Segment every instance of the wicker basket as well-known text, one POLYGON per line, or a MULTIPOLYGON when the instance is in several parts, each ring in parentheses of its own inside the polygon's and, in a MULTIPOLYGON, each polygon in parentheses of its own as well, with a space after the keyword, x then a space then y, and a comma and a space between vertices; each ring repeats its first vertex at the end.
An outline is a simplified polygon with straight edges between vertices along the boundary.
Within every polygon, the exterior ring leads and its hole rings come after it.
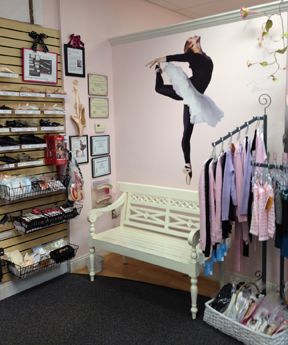
POLYGON ((205 303, 204 321, 208 324, 219 330, 224 333, 242 342, 247 345, 288 345, 288 330, 283 332, 276 335, 271 336, 257 332, 231 319, 219 312, 214 309, 210 306, 213 300, 211 300, 205 303))

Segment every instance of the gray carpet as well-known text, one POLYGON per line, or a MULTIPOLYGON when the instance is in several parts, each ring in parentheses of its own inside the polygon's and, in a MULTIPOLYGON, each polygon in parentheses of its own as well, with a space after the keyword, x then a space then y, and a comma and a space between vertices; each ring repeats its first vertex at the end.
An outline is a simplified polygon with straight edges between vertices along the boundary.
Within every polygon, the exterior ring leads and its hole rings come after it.
POLYGON ((190 308, 190 293, 133 281, 104 277, 97 277, 94 283, 90 282, 87 275, 66 274, 62 276, 0 302, 0 345, 128 345, 185 345, 196 344, 231 345, 240 343, 214 329, 202 321, 206 298, 199 296, 199 313, 196 321, 191 321, 190 308))

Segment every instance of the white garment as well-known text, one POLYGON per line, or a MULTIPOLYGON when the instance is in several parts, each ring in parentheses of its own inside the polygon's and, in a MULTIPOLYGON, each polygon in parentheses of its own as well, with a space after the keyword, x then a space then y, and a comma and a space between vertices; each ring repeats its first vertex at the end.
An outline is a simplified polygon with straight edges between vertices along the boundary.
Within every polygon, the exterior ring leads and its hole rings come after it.
POLYGON ((219 122, 224 115, 223 111, 217 107, 217 106, 211 98, 198 92, 191 82, 190 80, 181 67, 177 66, 172 63, 168 63, 164 68, 164 70, 170 78, 173 88, 178 95, 183 98, 183 102, 189 106, 190 112, 190 122, 193 124, 205 122, 209 125, 213 127, 219 122))

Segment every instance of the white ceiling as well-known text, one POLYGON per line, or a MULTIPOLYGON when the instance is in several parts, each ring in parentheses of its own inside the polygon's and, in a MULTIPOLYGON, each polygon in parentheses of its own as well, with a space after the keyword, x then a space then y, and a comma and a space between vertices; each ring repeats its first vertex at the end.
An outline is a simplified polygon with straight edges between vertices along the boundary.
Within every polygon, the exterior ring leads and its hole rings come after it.
POLYGON ((177 13, 185 16, 191 19, 194 19, 214 15, 220 13, 232 11, 240 9, 242 7, 249 7, 266 3, 271 3, 271 0, 266 1, 264 0, 206 0, 144 0, 177 13))

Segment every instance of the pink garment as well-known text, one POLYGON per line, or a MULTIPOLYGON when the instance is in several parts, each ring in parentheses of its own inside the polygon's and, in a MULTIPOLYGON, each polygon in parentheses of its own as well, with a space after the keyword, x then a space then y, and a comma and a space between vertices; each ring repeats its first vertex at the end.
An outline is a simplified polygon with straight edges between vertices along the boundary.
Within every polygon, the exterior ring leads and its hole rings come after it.
POLYGON ((213 245, 216 243, 215 240, 215 228, 216 222, 215 224, 216 210, 216 204, 215 206, 216 200, 215 196, 216 192, 216 182, 214 176, 214 167, 215 163, 213 159, 209 164, 209 211, 210 227, 211 245, 213 245))
POLYGON ((259 210, 258 212, 259 204, 259 195, 258 191, 259 187, 258 188, 258 183, 254 183, 253 187, 252 188, 253 196, 253 200, 252 215, 250 229, 250 233, 256 236, 260 235, 259 234, 259 210))
POLYGON ((205 194, 205 167, 207 160, 203 163, 201 170, 199 182, 199 197, 200 217, 200 246, 203 251, 205 251, 206 243, 206 215, 205 194))
POLYGON ((250 229, 250 233, 254 235, 259 237, 259 241, 265 241, 274 236, 275 230, 275 219, 274 196, 273 189, 271 185, 267 183, 263 186, 256 182, 253 187, 253 192, 254 196, 253 203, 252 216, 250 229), (270 197, 271 199, 271 204, 269 208, 270 209, 266 209, 267 202, 270 197))
POLYGON ((267 157, 266 150, 263 137, 263 132, 260 132, 259 128, 257 131, 256 140, 256 144, 255 161, 258 163, 263 163, 266 161, 267 157))
POLYGON ((218 159, 216 169, 216 177, 215 198, 215 204, 216 202, 215 211, 215 243, 219 243, 223 240, 222 231, 221 207, 222 195, 222 178, 223 174, 222 169, 222 161, 224 156, 222 154, 218 159))

